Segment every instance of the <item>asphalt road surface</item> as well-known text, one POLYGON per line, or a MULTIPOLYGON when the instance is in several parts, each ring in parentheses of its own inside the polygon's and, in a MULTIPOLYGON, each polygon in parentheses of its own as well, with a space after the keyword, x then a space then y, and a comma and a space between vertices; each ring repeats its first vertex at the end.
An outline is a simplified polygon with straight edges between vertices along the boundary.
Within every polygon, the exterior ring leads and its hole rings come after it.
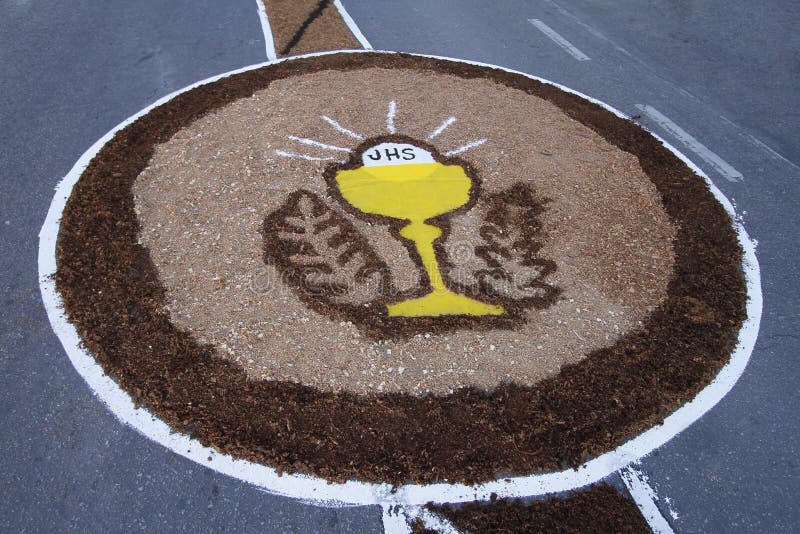
MULTIPOLYGON (((477 0, 347 0, 348 11, 375 48, 428 53, 482 61, 531 73, 569 86, 635 116, 698 163, 735 204, 758 248, 765 303, 760 336, 748 368, 732 392, 712 411, 641 464, 660 497, 659 506, 677 531, 790 531, 800 526, 798 447, 800 432, 798 284, 797 201, 800 196, 800 34, 800 4, 786 0, 752 3, 735 0, 589 0, 484 2, 477 0)), ((278 532, 380 532, 381 512, 377 507, 325 509, 270 495, 181 458, 119 423, 98 401, 70 364, 46 319, 37 284, 37 236, 57 182, 91 144, 118 123, 160 97, 202 78, 267 59, 254 0, 86 1, 1 0, 0 5, 0 186, 0 271, 2 294, 0 313, 0 478, 0 529, 4 531, 129 531, 134 530, 278 532)))

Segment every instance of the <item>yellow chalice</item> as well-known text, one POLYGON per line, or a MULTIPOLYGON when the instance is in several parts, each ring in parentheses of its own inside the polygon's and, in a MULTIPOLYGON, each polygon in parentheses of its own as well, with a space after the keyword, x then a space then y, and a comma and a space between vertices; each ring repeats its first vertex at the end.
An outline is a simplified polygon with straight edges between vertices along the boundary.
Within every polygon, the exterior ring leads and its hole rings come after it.
POLYGON ((447 165, 437 162, 429 151, 408 143, 382 143, 365 151, 362 156, 363 166, 355 169, 341 170, 335 175, 335 182, 343 198, 354 207, 364 212, 409 221, 399 232, 402 237, 413 242, 430 280, 431 291, 424 296, 403 301, 387 306, 389 316, 416 317, 451 315, 479 316, 504 314, 502 306, 485 303, 451 291, 445 286, 434 250, 434 241, 442 235, 441 229, 424 221, 443 215, 464 205, 469 201, 472 182, 460 165, 447 165))

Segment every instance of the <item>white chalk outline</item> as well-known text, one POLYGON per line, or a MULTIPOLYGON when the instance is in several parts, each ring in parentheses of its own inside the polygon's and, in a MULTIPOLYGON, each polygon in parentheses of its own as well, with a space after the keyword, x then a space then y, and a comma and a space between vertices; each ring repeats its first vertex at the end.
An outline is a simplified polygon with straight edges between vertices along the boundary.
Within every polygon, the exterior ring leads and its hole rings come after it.
POLYGON ((674 534, 674 530, 658 508, 656 501, 658 497, 655 492, 648 482, 647 476, 632 465, 629 466, 619 471, 620 476, 634 501, 654 534, 674 534))
POLYGON ((537 19, 528 19, 529 22, 543 33, 556 44, 579 61, 587 61, 592 59, 572 44, 572 43, 562 36, 541 20, 537 19))
POLYGON ((373 47, 360 30, 341 2, 341 0, 334 0, 334 4, 343 20, 353 35, 365 50, 372 50, 373 47))
POLYGON ((388 505, 384 504, 382 507, 382 522, 384 530, 384 534, 412 534, 412 523, 418 519, 426 529, 431 530, 439 534, 462 534, 448 519, 424 506, 412 506, 388 505))
POLYGON ((416 516, 410 516, 421 520, 425 528, 437 532, 437 534, 461 534, 459 530, 454 527, 447 519, 438 514, 433 512, 425 507, 420 507, 416 512, 416 516))
POLYGON ((261 26, 265 41, 265 48, 267 57, 269 61, 275 61, 277 58, 275 47, 274 40, 264 2, 264 0, 256 0, 258 8, 258 13, 261 26))
MULTIPOLYGON (((395 52, 350 50, 321 52, 252 65, 203 80, 166 96, 124 121, 92 145, 59 183, 41 231, 38 261, 40 287, 44 304, 52 327, 77 371, 118 419, 181 456, 276 494, 323 506, 382 505, 420 506, 429 502, 450 503, 489 499, 492 493, 509 498, 534 496, 577 489, 600 480, 642 458, 674 437, 711 409, 729 392, 743 372, 751 354, 758 334, 762 310, 760 272, 754 245, 729 201, 704 173, 684 155, 657 135, 651 134, 706 181, 710 190, 731 217, 744 253, 743 268, 748 292, 747 317, 738 335, 738 342, 729 361, 696 397, 665 418, 661 425, 650 429, 616 448, 574 469, 497 480, 475 485, 441 483, 424 485, 410 484, 392 489, 391 485, 353 481, 333 484, 324 479, 301 474, 286 474, 279 476, 273 468, 218 453, 183 434, 173 433, 167 424, 151 415, 146 409, 136 408, 129 395, 104 373, 101 367, 83 347, 75 328, 66 318, 60 296, 55 289, 56 247, 60 218, 73 187, 90 161, 119 130, 181 93, 235 74, 282 62, 327 55, 368 53, 391 54, 395 52)), ((604 103, 558 84, 517 71, 483 63, 429 55, 416 55, 443 61, 474 65, 519 75, 548 84, 592 102, 623 118, 630 118, 604 103)))

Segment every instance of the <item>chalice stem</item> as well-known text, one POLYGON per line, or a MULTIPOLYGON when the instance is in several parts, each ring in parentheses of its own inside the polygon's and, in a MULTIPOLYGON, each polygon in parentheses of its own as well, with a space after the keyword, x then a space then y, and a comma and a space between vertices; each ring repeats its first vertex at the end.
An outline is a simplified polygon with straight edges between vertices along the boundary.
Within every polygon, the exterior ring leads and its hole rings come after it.
POLYGON ((434 243, 437 238, 441 236, 442 232, 438 227, 417 221, 413 221, 402 229, 401 228, 400 235, 414 242, 418 253, 421 259, 423 268, 427 272, 432 290, 432 293, 436 293, 440 294, 449 292, 444 283, 440 270, 438 261, 435 254, 434 243))
POLYGON ((393 304, 387 306, 390 316, 404 316, 408 317, 423 316, 458 315, 500 315, 504 313, 502 306, 480 302, 465 295, 450 291, 445 285, 440 270, 434 247, 434 241, 442 235, 442 231, 438 227, 426 224, 422 221, 411 220, 410 224, 401 229, 400 236, 414 242, 423 266, 428 275, 431 291, 423 296, 393 304))

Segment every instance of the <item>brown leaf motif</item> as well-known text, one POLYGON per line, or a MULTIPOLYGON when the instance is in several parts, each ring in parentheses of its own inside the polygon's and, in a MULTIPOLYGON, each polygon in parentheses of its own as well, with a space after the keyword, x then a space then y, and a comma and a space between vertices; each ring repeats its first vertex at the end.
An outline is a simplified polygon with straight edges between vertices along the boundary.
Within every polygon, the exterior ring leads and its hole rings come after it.
POLYGON ((290 195, 282 207, 265 219, 263 227, 265 259, 268 263, 276 264, 287 278, 287 282, 299 290, 306 297, 336 305, 351 306, 364 306, 379 300, 383 302, 388 278, 388 267, 376 254, 368 242, 348 220, 325 204, 317 195, 303 189, 290 195))
POLYGON ((463 264, 451 264, 447 274, 450 283, 471 294, 480 295, 518 305, 542 308, 550 304, 561 291, 544 280, 557 269, 555 262, 537 256, 542 246, 540 240, 543 236, 539 215, 544 211, 544 204, 526 184, 518 183, 503 192, 484 196, 475 208, 482 212, 483 219, 478 231, 480 239, 474 248, 474 256, 471 262, 463 264))

